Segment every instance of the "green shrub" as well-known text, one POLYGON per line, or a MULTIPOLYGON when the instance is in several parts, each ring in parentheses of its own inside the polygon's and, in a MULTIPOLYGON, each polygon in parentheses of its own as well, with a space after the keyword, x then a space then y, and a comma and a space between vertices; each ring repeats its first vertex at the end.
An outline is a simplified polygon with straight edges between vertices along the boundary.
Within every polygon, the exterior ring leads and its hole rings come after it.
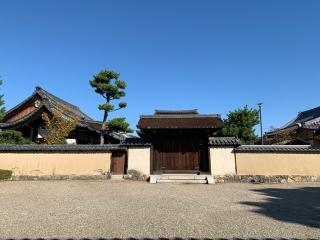
POLYGON ((11 130, 0 131, 0 144, 30 144, 31 142, 31 141, 23 137, 22 133, 17 131, 11 130))
POLYGON ((0 169, 0 180, 3 180, 10 179, 12 175, 12 171, 10 170, 4 170, 0 169))

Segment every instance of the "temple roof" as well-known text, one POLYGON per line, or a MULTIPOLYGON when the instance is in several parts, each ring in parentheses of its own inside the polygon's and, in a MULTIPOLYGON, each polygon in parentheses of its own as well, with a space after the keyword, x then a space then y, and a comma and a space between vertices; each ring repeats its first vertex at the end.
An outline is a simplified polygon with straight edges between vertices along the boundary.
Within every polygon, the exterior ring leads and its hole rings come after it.
POLYGON ((298 115, 293 119, 283 126, 274 130, 275 131, 270 132, 269 134, 280 131, 292 129, 293 130, 299 128, 311 129, 315 130, 320 128, 320 107, 319 107, 298 113, 298 115))
POLYGON ((193 114, 198 114, 198 113, 197 109, 192 109, 190 110, 155 110, 154 116, 155 115, 183 115, 188 114, 188 115, 190 114, 195 115, 193 114))
POLYGON ((87 115, 81 111, 79 107, 67 102, 56 96, 46 91, 40 87, 36 87, 36 88, 32 95, 8 111, 6 112, 3 123, 0 123, 0 127, 4 128, 8 128, 20 125, 37 115, 40 114, 46 110, 52 113, 55 110, 65 107, 68 109, 64 114, 66 118, 70 118, 72 114, 80 118, 78 125, 82 127, 86 127, 94 131, 98 131, 101 127, 101 122, 95 121, 87 115), (7 119, 16 112, 23 107, 23 105, 27 103, 31 100, 39 98, 41 101, 36 109, 23 117, 14 121, 6 122, 7 119))
POLYGON ((4 119, 16 110, 22 106, 34 97, 39 96, 41 100, 46 101, 46 106, 52 110, 54 109, 58 109, 64 107, 64 106, 68 108, 68 110, 74 114, 81 119, 86 120, 94 120, 81 111, 79 107, 72 104, 50 93, 38 86, 37 86, 35 90, 32 95, 22 102, 6 112, 4 119))
POLYGON ((180 111, 172 110, 156 110, 154 115, 144 115, 140 116, 140 119, 137 126, 139 129, 213 129, 222 128, 223 124, 222 120, 219 114, 200 114, 195 110, 178 110, 180 111))
MULTIPOLYGON (((63 107, 67 107, 67 111, 63 114, 65 118, 70 118, 74 113, 79 119, 78 127, 82 127, 87 128, 92 131, 99 132, 102 125, 102 121, 96 121, 91 118, 80 110, 80 108, 50 93, 40 87, 36 87, 36 88, 32 95, 17 105, 13 108, 6 112, 3 123, 0 123, 0 127, 6 129, 20 126, 33 119, 40 116, 46 110, 51 113, 55 110, 60 109, 63 107), (14 121, 6 122, 6 119, 24 106, 22 105, 27 104, 30 100, 40 98, 41 101, 39 105, 35 110, 24 116, 14 121)), ((110 135, 115 138, 120 140, 124 140, 126 136, 124 134, 112 132, 110 135)))

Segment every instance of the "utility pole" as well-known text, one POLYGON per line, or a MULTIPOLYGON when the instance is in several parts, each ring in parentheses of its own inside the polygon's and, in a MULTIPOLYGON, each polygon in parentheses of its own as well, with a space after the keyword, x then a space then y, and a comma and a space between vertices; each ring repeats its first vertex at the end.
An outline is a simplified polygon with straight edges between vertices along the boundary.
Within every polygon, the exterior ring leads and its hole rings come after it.
POLYGON ((262 145, 264 144, 263 139, 263 134, 262 119, 262 103, 258 103, 257 105, 259 106, 259 113, 260 127, 261 144, 262 145))

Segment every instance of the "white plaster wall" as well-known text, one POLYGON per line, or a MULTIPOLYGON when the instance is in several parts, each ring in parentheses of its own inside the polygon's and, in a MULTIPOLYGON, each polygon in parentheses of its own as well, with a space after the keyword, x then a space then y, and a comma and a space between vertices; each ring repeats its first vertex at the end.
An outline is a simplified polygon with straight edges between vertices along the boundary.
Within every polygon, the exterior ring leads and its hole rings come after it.
POLYGON ((294 153, 290 152, 286 153, 277 152, 267 153, 261 152, 253 153, 255 152, 244 153, 238 152, 240 153, 236 153, 237 163, 237 169, 238 175, 264 175, 268 176, 277 175, 289 175, 312 176, 320 176, 320 153, 294 153))
POLYGON ((109 171, 110 169, 111 153, 0 153, 0 169, 12 170, 14 176, 39 176, 46 175, 50 176, 57 175, 100 175, 109 171))
POLYGON ((233 151, 235 149, 232 147, 211 147, 210 150, 210 154, 211 174, 214 175, 218 176, 229 175, 234 175, 236 174, 235 155, 233 151))
POLYGON ((139 171, 145 175, 148 176, 150 175, 150 147, 145 147, 133 148, 129 147, 128 150, 128 170, 135 170, 139 171))

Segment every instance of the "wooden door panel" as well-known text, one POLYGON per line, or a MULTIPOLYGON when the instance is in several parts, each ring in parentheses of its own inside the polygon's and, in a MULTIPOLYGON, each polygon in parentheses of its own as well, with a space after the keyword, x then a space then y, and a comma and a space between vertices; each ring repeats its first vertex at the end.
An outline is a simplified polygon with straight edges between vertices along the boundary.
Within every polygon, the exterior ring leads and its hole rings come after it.
POLYGON ((161 138, 159 137, 158 141, 154 143, 153 168, 156 172, 157 170, 164 171, 172 171, 176 170, 179 171, 187 170, 192 171, 198 171, 200 162, 200 153, 199 142, 195 139, 191 137, 185 136, 180 137, 171 137, 161 138))
POLYGON ((114 152, 112 153, 111 170, 112 174, 117 175, 121 175, 125 174, 126 160, 126 153, 124 152, 114 152))

